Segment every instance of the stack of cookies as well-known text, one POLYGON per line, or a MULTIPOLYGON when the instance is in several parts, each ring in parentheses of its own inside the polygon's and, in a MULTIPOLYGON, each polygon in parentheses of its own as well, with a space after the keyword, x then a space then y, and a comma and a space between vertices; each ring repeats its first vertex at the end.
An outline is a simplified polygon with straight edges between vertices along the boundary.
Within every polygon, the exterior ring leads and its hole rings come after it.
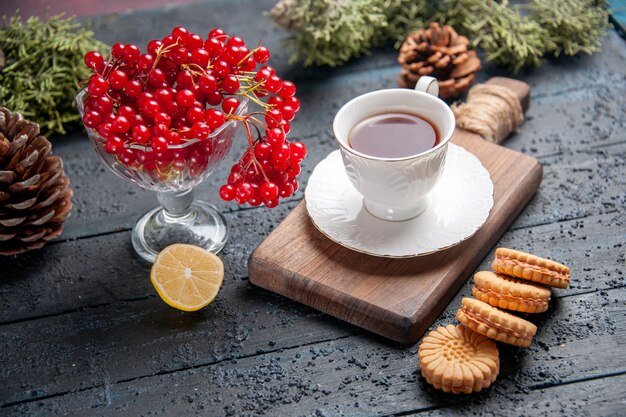
POLYGON ((502 309, 524 313, 542 313, 548 309, 551 293, 548 287, 567 288, 570 281, 569 268, 559 263, 515 250, 498 247, 492 266, 494 272, 480 271, 474 275, 473 298, 465 297, 456 317, 462 324, 436 328, 426 336, 419 348, 419 364, 422 374, 429 383, 445 392, 460 393, 473 393, 488 387, 497 377, 499 370, 499 354, 494 340, 521 347, 529 347, 538 328, 532 323, 502 309))

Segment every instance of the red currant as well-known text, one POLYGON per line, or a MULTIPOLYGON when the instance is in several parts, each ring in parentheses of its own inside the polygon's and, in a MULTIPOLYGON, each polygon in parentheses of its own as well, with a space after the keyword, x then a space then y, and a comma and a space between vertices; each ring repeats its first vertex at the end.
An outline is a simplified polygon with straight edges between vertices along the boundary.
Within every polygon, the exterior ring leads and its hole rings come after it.
POLYGON ((270 58, 270 54, 269 50, 265 47, 264 46, 260 46, 254 50, 253 55, 254 59, 257 63, 262 64, 266 63, 269 59, 270 58))
POLYGON ((117 116, 113 122, 112 123, 112 129, 114 132, 123 133, 128 131, 130 127, 130 122, 126 117, 122 116, 117 116))
POLYGON ((84 58, 85 65, 89 68, 93 70, 97 73, 101 73, 104 68, 104 59, 101 54, 95 51, 91 51, 86 54, 84 58))
POLYGON ((126 85, 128 81, 128 77, 126 73, 120 70, 113 70, 109 76, 108 81, 111 87, 115 89, 122 90, 126 85))
POLYGON ((295 84, 290 81, 283 81, 282 83, 282 87, 280 90, 279 95, 284 98, 294 96, 296 92, 296 88, 295 84))
POLYGON ((185 43, 185 45, 188 49, 192 51, 202 47, 204 42, 202 38, 202 37, 197 34, 190 34, 185 43))
POLYGON ((223 79, 222 83, 222 87, 225 92, 231 94, 235 93, 239 88, 240 87, 240 83, 237 77, 233 75, 230 75, 223 79))
POLYGON ((132 133, 132 137, 135 142, 140 143, 145 143, 149 141, 151 137, 150 130, 144 125, 137 125, 133 128, 132 133))
POLYGON ((129 96, 132 97, 136 97, 142 92, 142 88, 141 83, 137 80, 131 80, 129 81, 128 81, 124 89, 125 93, 129 96))
POLYGON ((109 86, 108 82, 102 76, 96 75, 91 78, 88 87, 88 93, 93 96, 102 96, 107 90, 109 86))
POLYGON ((206 74, 200 77, 198 82, 199 90, 204 94, 209 94, 214 92, 217 88, 218 84, 217 79, 213 76, 209 74, 206 74))
POLYGON ((211 130, 214 130, 221 126, 225 123, 225 114, 220 111, 216 109, 207 109, 205 113, 205 119, 206 123, 210 126, 211 130))
POLYGON ((238 99, 234 97, 229 97, 222 102, 222 108, 225 114, 229 115, 230 114, 234 114, 235 110, 236 111, 240 104, 238 99))
POLYGON ((207 67, 210 59, 210 55, 208 51, 203 48, 198 48, 193 51, 191 55, 191 62, 203 68, 207 67))
POLYGON ((265 182, 260 188, 259 195, 265 200, 271 200, 277 197, 279 192, 279 189, 277 185, 271 182, 265 182))
POLYGON ((86 113, 85 114, 82 119, 85 126, 92 129, 97 127, 101 123, 102 119, 99 113, 93 110, 86 113))
POLYGON ((183 89, 183 90, 178 91, 176 96, 176 100, 178 104, 184 107, 187 107, 192 106, 195 100, 195 96, 191 90, 187 89, 183 89))
POLYGON ((296 159, 299 162, 303 160, 306 157, 307 153, 306 147, 303 143, 299 142, 294 142, 290 144, 290 147, 291 157, 296 159))
POLYGON ((124 55, 124 45, 120 43, 117 43, 112 46, 111 50, 111 54, 114 58, 119 59, 124 55))
POLYGON ((256 144, 254 149, 255 157, 260 160, 267 160, 270 156, 272 151, 272 147, 269 143, 261 142, 263 143, 258 143, 256 144))
POLYGON ((182 27, 177 27, 172 30, 172 36, 174 40, 183 43, 187 40, 189 36, 189 32, 186 28, 182 27))
POLYGON ((219 192, 220 197, 225 201, 230 201, 234 199, 236 194, 236 190, 234 186, 230 184, 227 184, 220 187, 219 192))

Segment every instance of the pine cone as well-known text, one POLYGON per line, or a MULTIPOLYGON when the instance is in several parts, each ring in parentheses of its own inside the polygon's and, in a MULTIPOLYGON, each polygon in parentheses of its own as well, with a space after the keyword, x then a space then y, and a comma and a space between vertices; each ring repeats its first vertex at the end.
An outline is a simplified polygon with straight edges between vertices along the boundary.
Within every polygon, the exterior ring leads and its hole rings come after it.
POLYGON ((51 144, 40 132, 38 124, 24 120, 21 114, 12 112, 0 106, 0 255, 14 255, 33 249, 41 248, 46 242, 60 235, 62 230, 62 222, 69 216, 72 206, 71 200, 73 193, 69 185, 69 180, 64 172, 61 158, 57 156, 50 156, 51 144))
POLYGON ((419 78, 423 75, 427 75, 437 78, 439 82, 439 97, 444 98, 457 96, 469 87, 475 77, 474 73, 480 69, 480 60, 477 56, 475 51, 468 49, 469 43, 467 38, 459 35, 451 26, 446 25, 442 27, 437 22, 432 22, 427 29, 420 29, 410 34, 401 46, 398 59, 398 63, 402 65, 402 69, 398 79, 398 84, 404 88, 414 88, 419 78))

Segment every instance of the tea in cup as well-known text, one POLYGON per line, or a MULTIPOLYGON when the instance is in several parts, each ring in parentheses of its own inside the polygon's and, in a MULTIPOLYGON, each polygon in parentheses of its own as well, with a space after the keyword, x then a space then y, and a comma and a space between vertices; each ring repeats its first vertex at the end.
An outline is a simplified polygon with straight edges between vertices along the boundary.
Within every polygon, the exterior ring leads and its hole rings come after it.
POLYGON ((438 182, 444 169, 448 146, 455 127, 455 118, 449 106, 437 97, 438 87, 436 79, 429 77, 421 77, 414 90, 402 89, 388 89, 371 92, 352 99, 341 108, 336 115, 333 124, 334 135, 340 146, 344 166, 352 184, 363 197, 364 207, 373 215, 384 220, 399 221, 408 220, 422 213, 428 205, 428 194, 438 182))

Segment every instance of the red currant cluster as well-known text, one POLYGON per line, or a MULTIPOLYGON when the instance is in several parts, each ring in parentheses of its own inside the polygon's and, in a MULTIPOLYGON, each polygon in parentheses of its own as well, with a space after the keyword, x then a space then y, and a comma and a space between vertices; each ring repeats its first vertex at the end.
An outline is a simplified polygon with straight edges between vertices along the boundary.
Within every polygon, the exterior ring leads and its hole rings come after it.
POLYGON ((262 45, 250 50, 240 37, 227 35, 223 30, 216 28, 209 32, 206 40, 179 26, 162 39, 149 41, 144 55, 136 45, 114 44, 107 60, 95 50, 85 55, 85 64, 94 72, 87 84, 83 120, 86 127, 96 130, 105 140, 105 150, 126 166, 145 171, 181 171, 188 166, 192 172, 202 172, 217 151, 209 138, 231 120, 244 123, 249 148, 232 169, 227 184, 220 189, 220 196, 225 200, 274 207, 278 204, 278 197, 289 197, 299 187, 296 177, 300 172, 300 164, 306 155, 305 144, 286 140, 291 122, 300 106, 294 83, 279 78, 272 67, 264 65, 270 58, 270 51, 262 45), (239 111, 245 98, 260 107, 261 111, 247 113, 239 111))

